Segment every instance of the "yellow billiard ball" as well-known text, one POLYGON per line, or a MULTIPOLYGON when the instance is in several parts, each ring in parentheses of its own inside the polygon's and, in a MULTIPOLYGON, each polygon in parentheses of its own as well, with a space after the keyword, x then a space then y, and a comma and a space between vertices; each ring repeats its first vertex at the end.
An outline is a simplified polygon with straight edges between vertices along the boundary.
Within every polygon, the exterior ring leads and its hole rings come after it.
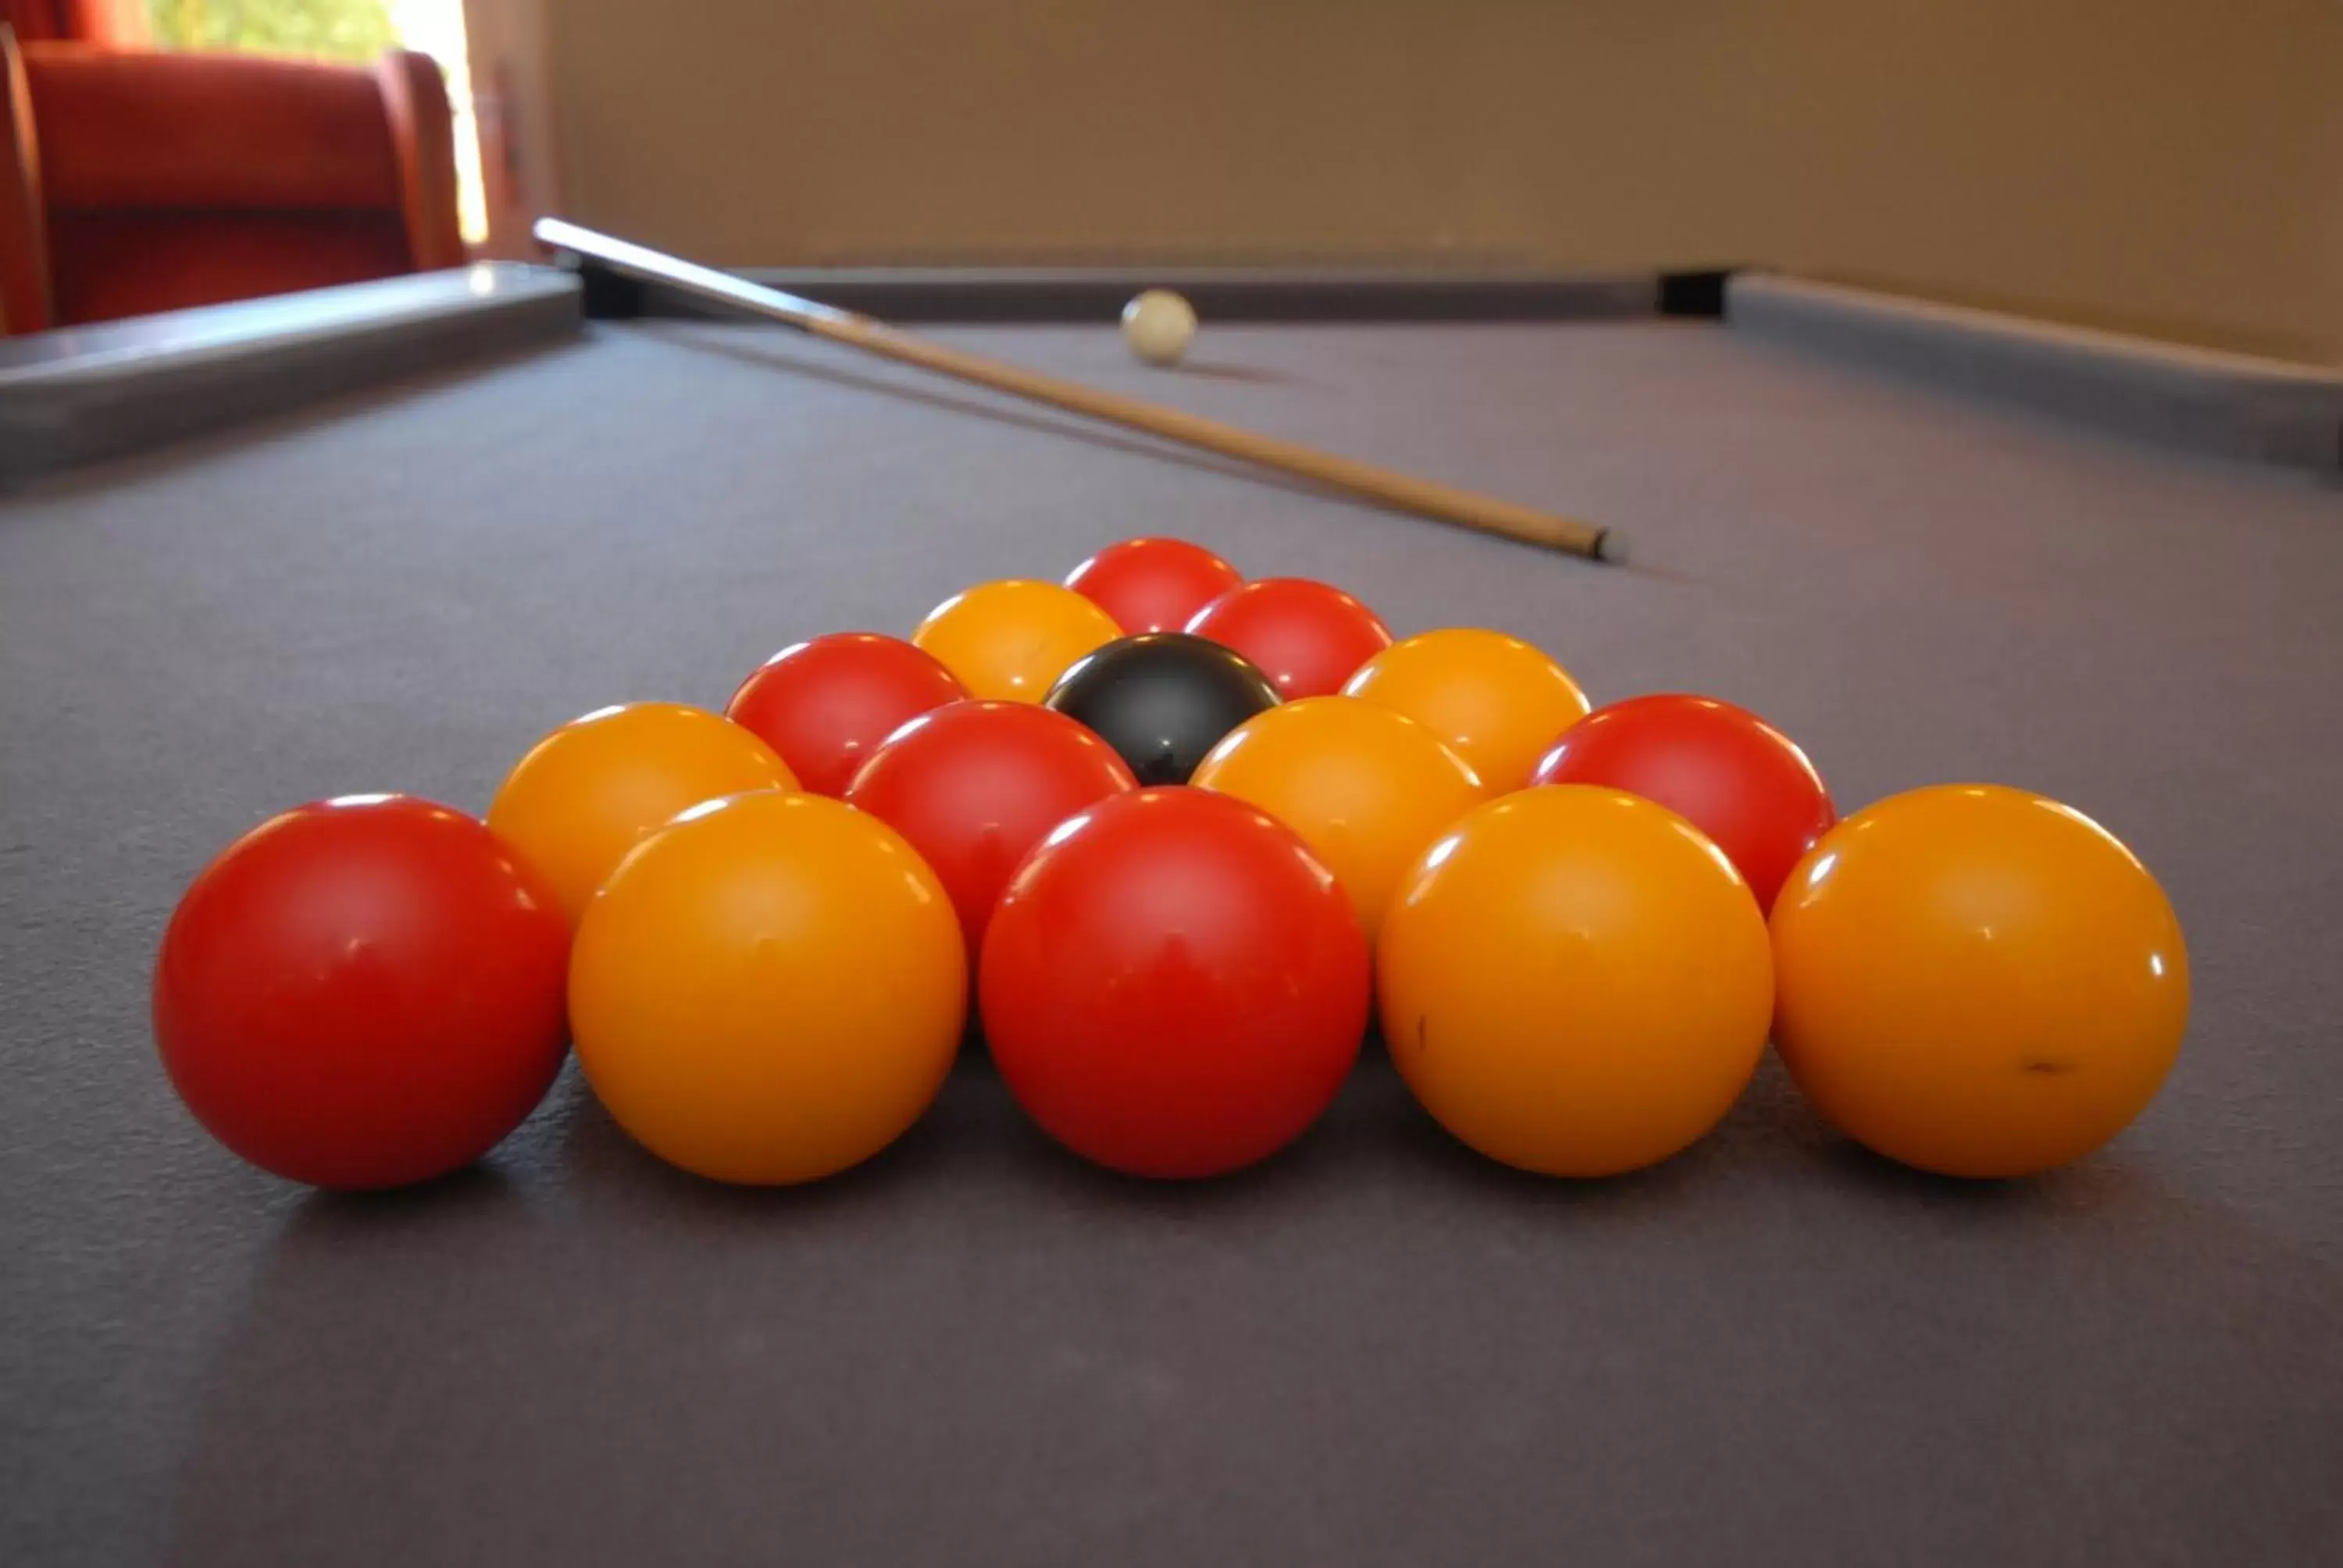
POLYGON ((516 763, 495 793, 486 822, 549 883, 573 926, 596 890, 639 840, 689 807, 717 797, 759 789, 796 789, 798 781, 776 752, 749 729, 711 711, 675 703, 637 703, 603 709, 579 718, 542 739, 516 763))
POLYGON ((1345 694, 1395 709, 1427 726, 1469 763, 1493 794, 1523 789, 1539 759, 1564 730, 1589 713, 1589 702, 1570 673, 1544 651, 1520 638, 1485 628, 1456 628, 1428 631, 1390 646, 1367 661, 1343 686, 1345 694))
POLYGON ((2113 1139, 2150 1103, 2175 1061, 2185 1032, 2190 996, 2187 958, 2178 920, 2157 880, 2125 846, 2090 819, 2043 796, 1996 786, 1947 785, 1898 794, 1848 817, 1821 839, 1783 885, 1770 922, 1779 988, 1775 1046, 1796 1082, 1828 1121, 1879 1154, 1934 1172, 1982 1179, 2029 1175, 2075 1160, 2113 1139))
POLYGON ((1589 785, 1554 785, 1517 792, 1475 809, 1440 837, 1405 874, 1385 914, 1377 952, 1382 1023, 1393 1060, 1421 1103, 1453 1135, 1490 1158, 1535 1173, 1587 1177, 1621 1173, 1666 1159, 1698 1140, 1725 1115, 1755 1071, 1765 1047, 1774 990, 1765 923, 1750 891, 1721 851, 1684 819, 1640 797, 1589 785))
POLYGON ((1370 941, 1378 934, 1391 894, 1410 863, 1445 829, 1483 800, 1483 790, 1472 770, 1424 727, 1397 713, 1345 697, 1309 698, 1271 709, 1247 720, 1220 741, 1197 769, 1191 783, 1243 799, 1291 827, 1337 879, 1370 941))
POLYGON ((877 818, 821 796, 759 790, 698 806, 640 844, 586 909, 572 955, 568 1000, 577 1057, 595 1093, 622 1128, 661 1159, 717 1181, 767 1185, 804 1182, 839 1172, 879 1152, 915 1122, 942 1085, 963 1034, 968 990, 964 941, 943 885, 904 839, 877 818))
POLYGON ((912 642, 940 660, 975 699, 1041 702, 1060 676, 1079 658, 1124 634, 1111 616, 1082 595, 1060 585, 1031 579, 1004 579, 976 585, 945 601, 929 614, 913 634, 912 642))

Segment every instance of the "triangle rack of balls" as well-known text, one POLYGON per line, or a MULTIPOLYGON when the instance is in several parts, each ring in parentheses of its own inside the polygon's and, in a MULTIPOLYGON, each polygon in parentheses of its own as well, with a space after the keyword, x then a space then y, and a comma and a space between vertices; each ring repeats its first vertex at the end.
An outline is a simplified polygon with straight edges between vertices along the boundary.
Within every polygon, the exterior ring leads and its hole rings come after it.
POLYGON ((920 1121, 963 1054, 983 1052, 1031 1121, 1079 1160, 1143 1179, 1228 1177, 1302 1141, 1378 1049, 1433 1121, 1490 1160, 1554 1178, 1608 1178, 1678 1156, 1727 1117, 1771 1048, 1823 1119, 1879 1155, 1954 1178, 2024 1177, 2083 1157, 2118 1135, 2154 1098, 2178 1052, 2189 1007, 2187 950, 2168 900, 2135 854, 2080 811, 2020 789, 1964 782, 1915 789, 1842 815, 1811 759, 1782 729, 1717 695, 1649 692, 1594 704, 1551 650, 1499 628, 1444 627, 1399 639, 1359 598, 1315 579, 1252 578, 1194 542, 1141 538, 1106 547, 1063 578, 988 581, 948 597, 908 635, 833 631, 774 652, 719 707, 630 700, 570 719, 522 749, 480 814, 403 794, 342 795, 268 816, 195 875, 163 935, 153 981, 156 1042, 180 1101, 226 1150, 292 1182, 369 1190, 431 1181, 486 1157, 538 1107, 571 1057, 608 1115, 651 1155, 713 1181, 781 1187, 835 1176, 880 1154, 920 1121))

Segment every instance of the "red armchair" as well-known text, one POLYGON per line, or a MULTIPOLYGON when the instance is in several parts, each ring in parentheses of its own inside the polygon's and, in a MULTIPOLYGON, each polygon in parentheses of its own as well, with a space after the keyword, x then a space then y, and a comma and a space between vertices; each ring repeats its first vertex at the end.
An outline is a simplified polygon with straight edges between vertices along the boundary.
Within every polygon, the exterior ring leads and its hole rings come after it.
MULTIPOLYGON (((465 256, 458 222, 452 124, 444 84, 435 62, 419 53, 393 53, 371 68, 245 55, 122 51, 70 42, 5 45, 7 113, 0 118, 0 332, 15 333, 461 265, 465 256)), ((83 11, 103 11, 103 0, 81 0, 83 11)))

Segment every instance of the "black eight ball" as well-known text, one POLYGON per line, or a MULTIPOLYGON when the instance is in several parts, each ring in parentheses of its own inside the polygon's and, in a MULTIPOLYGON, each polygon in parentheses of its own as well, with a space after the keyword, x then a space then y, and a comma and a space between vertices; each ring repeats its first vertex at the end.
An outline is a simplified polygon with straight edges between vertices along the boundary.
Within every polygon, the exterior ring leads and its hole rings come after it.
POLYGON ((1185 784, 1209 750, 1232 729, 1280 701, 1274 686, 1263 673, 1236 651, 1201 637, 1175 632, 1134 635, 1109 642, 1070 667, 1050 689, 1044 703, 1096 732, 1122 758, 1142 786, 1185 784))

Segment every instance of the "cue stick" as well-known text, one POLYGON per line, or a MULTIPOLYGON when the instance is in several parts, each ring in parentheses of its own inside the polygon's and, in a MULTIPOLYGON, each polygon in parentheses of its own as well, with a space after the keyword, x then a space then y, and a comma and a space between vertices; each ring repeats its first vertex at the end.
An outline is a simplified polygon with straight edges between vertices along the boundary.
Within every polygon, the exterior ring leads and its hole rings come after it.
POLYGON ((1624 540, 1615 530, 1377 467, 931 342, 857 313, 840 309, 548 216, 533 226, 538 241, 632 277, 672 286, 688 295, 791 326, 820 338, 1306 479, 1403 511, 1599 560, 1624 561, 1624 540))

